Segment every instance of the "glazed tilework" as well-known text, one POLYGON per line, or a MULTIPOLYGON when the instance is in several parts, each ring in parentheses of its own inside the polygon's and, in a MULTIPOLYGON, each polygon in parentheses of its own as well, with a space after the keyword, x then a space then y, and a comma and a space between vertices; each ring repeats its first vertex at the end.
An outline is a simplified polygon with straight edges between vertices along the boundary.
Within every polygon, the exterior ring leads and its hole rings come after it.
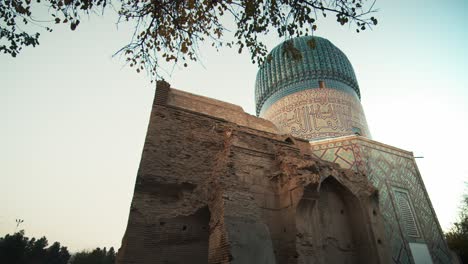
POLYGON ((338 163, 343 167, 366 173, 370 180, 379 191, 379 201, 384 222, 387 239, 391 244, 391 252, 393 263, 413 263, 409 246, 409 242, 415 242, 426 243, 430 251, 434 263, 451 263, 449 252, 440 227, 411 152, 401 150, 373 141, 354 136, 349 136, 335 139, 311 142, 312 151, 318 158, 338 163), (402 217, 397 209, 395 202, 395 189, 406 190, 412 203, 417 224, 420 231, 420 237, 411 237, 407 235, 400 223, 402 217))
POLYGON ((310 79, 308 80, 299 80, 296 82, 291 84, 283 89, 276 91, 270 95, 268 97, 264 102, 260 110, 259 115, 262 116, 265 111, 273 104, 277 101, 286 96, 291 94, 309 89, 319 89, 319 81, 325 81, 326 87, 335 89, 336 90, 345 92, 355 97, 359 102, 359 98, 353 89, 348 85, 339 81, 334 80, 330 79, 310 79))
MULTIPOLYGON (((274 103, 263 113, 262 117, 273 122, 283 133, 291 134, 296 137, 312 140, 319 138, 332 137, 354 134, 353 129, 358 128, 364 136, 370 137, 362 107, 358 98, 346 92, 330 88, 319 88, 317 89, 310 89, 294 93, 284 97, 274 103)), ((346 156, 341 159, 346 163, 346 156)))
POLYGON ((267 60, 260 68, 256 76, 255 96, 257 116, 267 100, 278 91, 296 89, 300 89, 300 84, 305 83, 304 88, 316 87, 317 80, 331 80, 338 83, 337 88, 345 86, 352 90, 360 99, 360 91, 354 71, 351 64, 346 55, 329 41, 319 37, 306 36, 302 37, 294 38, 280 44, 272 50, 268 56, 272 60, 267 60), (301 58, 297 59, 293 59, 286 48, 291 43, 301 54, 301 58), (307 82, 313 82, 312 86, 307 82))

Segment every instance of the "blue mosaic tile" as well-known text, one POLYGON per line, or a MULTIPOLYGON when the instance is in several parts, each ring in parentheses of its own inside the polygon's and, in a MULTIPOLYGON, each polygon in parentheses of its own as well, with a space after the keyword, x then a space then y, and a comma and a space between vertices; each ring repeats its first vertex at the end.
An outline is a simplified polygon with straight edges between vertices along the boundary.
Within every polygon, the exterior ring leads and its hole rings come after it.
POLYGON ((271 57, 260 68, 257 74, 256 80, 255 93, 256 109, 257 115, 264 109, 282 97, 292 93, 312 88, 317 88, 319 79, 326 82, 326 86, 355 94, 360 99, 360 92, 357 80, 351 64, 345 54, 329 41, 321 37, 304 36, 289 40, 280 44, 273 49, 268 56, 271 57), (285 46, 289 45, 290 42, 301 54, 301 59, 293 59, 291 54, 285 46), (315 47, 312 47, 311 41, 315 41, 315 47))

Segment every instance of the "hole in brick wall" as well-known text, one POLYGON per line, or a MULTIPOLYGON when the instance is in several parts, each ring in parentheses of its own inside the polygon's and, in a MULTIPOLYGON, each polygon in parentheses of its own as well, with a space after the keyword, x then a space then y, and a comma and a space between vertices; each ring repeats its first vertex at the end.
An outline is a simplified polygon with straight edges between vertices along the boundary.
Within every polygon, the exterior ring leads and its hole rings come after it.
POLYGON ((377 214, 376 210, 374 208, 373 213, 373 215, 376 216, 377 214))
MULTIPOLYGON (((186 195, 191 193, 197 186, 194 184, 186 182, 178 183, 171 183, 149 182, 142 181, 140 185, 140 192, 149 193, 156 196, 160 200, 164 203, 169 203, 178 201, 182 199, 186 195)), ((170 167, 172 164, 165 164, 166 167, 170 167)))
POLYGON ((381 239, 378 239, 377 242, 378 244, 382 244, 382 243, 381 239))
POLYGON ((179 263, 202 264, 208 263, 209 242, 210 232, 209 232, 211 216, 208 206, 204 206, 196 211, 189 215, 181 215, 170 218, 161 218, 154 224, 158 225, 154 232, 145 237, 145 246, 152 246, 147 249, 152 251, 151 259, 141 262, 156 263, 166 263, 165 260, 170 260, 170 263, 179 263))

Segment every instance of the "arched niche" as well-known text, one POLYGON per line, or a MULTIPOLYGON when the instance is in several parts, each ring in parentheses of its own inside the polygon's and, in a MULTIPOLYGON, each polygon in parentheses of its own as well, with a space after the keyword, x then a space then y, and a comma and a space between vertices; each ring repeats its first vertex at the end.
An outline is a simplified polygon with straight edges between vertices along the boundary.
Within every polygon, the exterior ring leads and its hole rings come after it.
POLYGON ((310 264, 315 263, 339 264, 370 263, 378 263, 372 242, 368 232, 369 220, 367 216, 367 208, 365 209, 360 201, 349 189, 331 176, 321 182, 319 186, 313 185, 305 186, 303 195, 296 208, 296 250, 298 254, 298 263, 310 264))
POLYGON ((321 183, 319 201, 318 206, 323 237, 322 241, 324 250, 325 263, 372 263, 371 259, 375 254, 369 252, 371 243, 367 231, 368 221, 359 199, 354 195, 344 186, 333 177, 329 177, 321 183))

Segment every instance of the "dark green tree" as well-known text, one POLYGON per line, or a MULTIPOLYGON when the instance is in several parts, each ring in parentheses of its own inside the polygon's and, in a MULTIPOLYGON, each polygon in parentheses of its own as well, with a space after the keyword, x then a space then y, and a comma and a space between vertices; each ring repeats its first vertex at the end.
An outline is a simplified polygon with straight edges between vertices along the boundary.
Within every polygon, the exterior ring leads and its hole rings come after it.
POLYGON ((459 221, 454 224, 450 231, 445 234, 448 245, 451 249, 459 255, 463 263, 468 263, 468 191, 463 198, 459 217, 459 221))
POLYGON ((197 61, 197 47, 200 42, 207 42, 217 49, 224 46, 237 48, 240 54, 245 48, 250 52, 252 62, 262 63, 268 50, 260 38, 272 32, 281 37, 285 36, 289 37, 309 34, 317 28, 316 23, 317 19, 328 14, 334 15, 339 24, 353 26, 358 33, 377 24, 377 19, 373 16, 375 0, 232 0, 58 0, 2 0, 0 7, 0 52, 16 57, 24 46, 35 46, 39 44, 39 33, 36 27, 42 27, 48 31, 52 31, 53 24, 69 24, 71 30, 75 30, 83 16, 91 14, 104 14, 104 11, 116 11, 119 16, 119 23, 128 22, 135 24, 134 32, 128 44, 115 54, 124 54, 128 63, 139 72, 145 69, 154 76, 158 78, 158 68, 162 61, 187 66, 187 61, 197 61), (45 17, 39 17, 37 13, 41 8, 47 10, 45 17))
POLYGON ((105 247, 104 249, 97 248, 91 251, 82 251, 77 253, 73 255, 71 259, 70 264, 114 264, 116 255, 113 247, 111 247, 108 251, 105 247))
POLYGON ((66 264, 70 258, 70 255, 66 247, 61 246, 59 242, 55 242, 49 248, 47 239, 43 237, 39 239, 32 238, 30 239, 24 235, 24 230, 11 235, 8 234, 4 237, 0 238, 0 263, 23 264, 66 264))
POLYGON ((116 253, 113 247, 111 247, 107 253, 106 262, 107 263, 113 263, 111 264, 115 263, 116 255, 116 253))

